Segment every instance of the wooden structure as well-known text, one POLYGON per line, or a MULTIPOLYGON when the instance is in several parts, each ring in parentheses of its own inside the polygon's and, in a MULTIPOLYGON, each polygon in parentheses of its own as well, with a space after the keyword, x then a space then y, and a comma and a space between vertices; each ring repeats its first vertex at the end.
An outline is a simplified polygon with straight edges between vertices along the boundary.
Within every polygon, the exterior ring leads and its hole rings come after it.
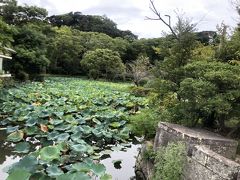
POLYGON ((12 53, 16 53, 13 49, 7 48, 5 46, 4 50, 5 49, 6 52, 7 50, 7 55, 6 53, 4 54, 5 53, 0 53, 0 77, 11 77, 11 74, 5 72, 3 68, 3 60, 6 59, 12 59, 12 57, 8 54, 12 53))

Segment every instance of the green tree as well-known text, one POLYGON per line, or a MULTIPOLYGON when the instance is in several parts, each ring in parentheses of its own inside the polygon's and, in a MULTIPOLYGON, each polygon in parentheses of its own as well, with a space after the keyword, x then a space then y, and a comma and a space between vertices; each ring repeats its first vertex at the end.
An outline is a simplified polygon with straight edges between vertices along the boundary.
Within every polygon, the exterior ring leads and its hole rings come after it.
POLYGON ((72 28, 67 26, 63 26, 58 28, 56 27, 54 28, 55 34, 53 35, 48 48, 48 56, 51 61, 50 72, 54 73, 69 74, 82 74, 83 72, 79 66, 79 62, 83 57, 84 54, 89 51, 93 51, 97 49, 109 49, 115 51, 119 53, 121 57, 124 57, 129 42, 121 38, 112 38, 106 34, 93 32, 83 32, 72 28))
POLYGON ((155 38, 151 39, 141 39, 133 41, 130 44, 127 48, 124 58, 124 62, 129 63, 134 61, 139 57, 137 56, 141 55, 149 57, 149 60, 151 64, 154 64, 154 61, 158 60, 163 60, 165 56, 164 52, 162 51, 161 53, 156 50, 159 49, 163 46, 164 42, 165 44, 165 39, 163 38, 155 38))
POLYGON ((2 20, 1 18, 0 21, 0 48, 3 52, 4 51, 3 47, 11 47, 11 45, 13 42, 13 37, 12 37, 15 31, 15 28, 14 27, 7 24, 3 21, 2 20))
POLYGON ((3 18, 3 20, 9 24, 19 25, 20 24, 24 24, 29 22, 33 23, 34 22, 40 22, 45 20, 48 14, 47 10, 46 9, 35 6, 27 6, 29 5, 20 6, 18 5, 16 0, 3 0, 2 5, 0 8, 0 13, 3 18))
POLYGON ((95 79, 101 77, 103 77, 109 79, 113 79, 118 76, 122 76, 123 75, 125 71, 125 67, 120 58, 120 56, 118 53, 108 49, 95 49, 97 50, 87 52, 84 56, 81 62, 81 66, 85 69, 87 70, 89 76, 95 79))
POLYGON ((55 32, 54 37, 50 43, 49 42, 48 52, 48 56, 51 62, 50 67, 50 72, 60 74, 67 74, 72 75, 81 73, 81 68, 80 70, 79 62, 82 57, 84 52, 84 48, 80 40, 82 36, 78 36, 78 32, 74 32, 78 30, 73 30, 70 28, 65 26, 61 26, 63 27, 53 29, 55 30, 55 32))
POLYGON ((38 26, 33 24, 28 24, 17 28, 17 32, 14 36, 14 48, 17 52, 16 56, 14 58, 14 70, 17 76, 21 71, 23 71, 31 75, 35 75, 37 74, 44 73, 46 68, 49 64, 49 60, 46 56, 46 44, 47 40, 45 35, 40 31, 38 26))
MULTIPOLYGON (((196 42, 194 25, 189 21, 179 17, 175 27, 169 27, 172 33, 171 45, 169 48, 169 53, 162 62, 158 62, 154 70, 155 79, 152 83, 148 83, 154 88, 154 95, 152 95, 152 103, 153 107, 157 108, 160 113, 159 119, 163 121, 168 121, 191 126, 200 125, 221 130, 225 129, 226 122, 239 116, 239 86, 240 70, 238 65, 231 65, 225 59, 224 61, 216 59, 214 48, 211 46, 204 46, 196 42)), ((232 39, 229 41, 223 37, 224 49, 228 49, 230 43, 232 43, 232 47, 238 46, 237 43, 233 43, 230 41, 239 36, 233 36, 232 39)), ((237 54, 237 49, 236 47, 235 52, 231 54, 237 54)), ((166 25, 170 26, 170 22, 166 25)))

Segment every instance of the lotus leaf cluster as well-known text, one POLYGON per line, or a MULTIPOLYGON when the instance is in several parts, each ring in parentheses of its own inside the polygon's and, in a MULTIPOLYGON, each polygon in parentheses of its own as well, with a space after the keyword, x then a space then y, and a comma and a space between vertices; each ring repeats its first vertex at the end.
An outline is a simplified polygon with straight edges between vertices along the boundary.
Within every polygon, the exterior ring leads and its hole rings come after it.
POLYGON ((127 125, 128 116, 147 106, 147 100, 142 97, 136 97, 128 92, 129 84, 124 84, 84 80, 76 78, 56 78, 51 77, 43 82, 33 82, 18 86, 17 88, 5 89, 0 97, 0 108, 1 126, 6 127, 8 135, 7 142, 15 144, 14 151, 23 155, 21 160, 9 169, 9 180, 15 179, 21 175, 24 179, 55 179, 59 180, 64 179, 90 179, 94 176, 104 180, 112 179, 110 175, 106 174, 106 168, 98 162, 102 156, 108 154, 112 151, 124 149, 127 146, 130 139, 130 131, 127 125))

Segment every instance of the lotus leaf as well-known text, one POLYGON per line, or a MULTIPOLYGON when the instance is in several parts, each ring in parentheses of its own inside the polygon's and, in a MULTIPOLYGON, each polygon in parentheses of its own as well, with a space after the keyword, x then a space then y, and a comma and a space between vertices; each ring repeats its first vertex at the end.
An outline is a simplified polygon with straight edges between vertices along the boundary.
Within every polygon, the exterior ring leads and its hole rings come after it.
POLYGON ((74 170, 87 173, 88 172, 90 172, 91 168, 92 167, 85 163, 76 163, 72 165, 72 167, 74 170))
POLYGON ((61 142, 62 141, 67 141, 70 136, 68 133, 63 133, 57 136, 57 141, 61 142))
POLYGON ((101 152, 103 155, 109 155, 113 152, 110 150, 105 150, 101 152))
POLYGON ((76 142, 78 143, 82 143, 84 141, 80 138, 82 138, 82 135, 83 133, 79 131, 71 135, 71 139, 76 142))
POLYGON ((60 169, 60 168, 55 165, 51 166, 49 166, 46 170, 49 176, 59 176, 65 173, 60 169))
POLYGON ((69 146, 67 142, 62 142, 57 145, 57 146, 59 150, 63 152, 67 152, 69 150, 69 146))
POLYGON ((49 135, 47 136, 48 140, 56 140, 60 134, 58 131, 52 131, 52 132, 47 134, 49 135))
POLYGON ((112 176, 108 174, 103 174, 105 175, 101 176, 100 180, 112 180, 112 176))
POLYGON ((8 180, 29 180, 29 179, 31 175, 30 173, 23 169, 17 169, 13 171, 9 174, 9 175, 7 179, 8 180))
POLYGON ((65 131, 71 128, 73 126, 69 124, 61 124, 57 126, 56 125, 55 130, 64 131, 65 131))
POLYGON ((92 132, 95 136, 99 138, 102 137, 103 133, 102 134, 101 130, 97 129, 93 129, 92 132))
POLYGON ((24 132, 21 130, 17 130, 19 131, 16 131, 12 133, 9 135, 8 134, 7 141, 18 142, 22 140, 24 136, 24 132))
POLYGON ((114 128, 120 128, 118 127, 122 126, 122 124, 118 122, 113 122, 109 125, 114 128))
POLYGON ((29 127, 36 125, 34 124, 37 124, 38 120, 34 118, 29 118, 26 122, 26 126, 30 126, 29 127))
POLYGON ((60 158, 60 150, 55 146, 47 146, 49 147, 45 147, 40 150, 40 158, 41 160, 49 162, 56 159, 57 160, 61 159, 60 158))
POLYGON ((82 172, 77 172, 73 173, 67 173, 56 177, 56 180, 91 180, 91 178, 86 174, 82 172))
POLYGON ((74 144, 76 145, 72 145, 71 147, 73 151, 78 152, 82 152, 83 153, 88 151, 88 146, 83 144, 74 144))
POLYGON ((54 113, 57 117, 61 119, 64 114, 64 112, 54 112, 54 113))
POLYGON ((90 126, 84 125, 81 127, 82 132, 85 134, 90 134, 92 130, 92 128, 90 126))
POLYGON ((17 131, 19 128, 19 126, 13 126, 15 127, 9 126, 7 128, 7 133, 11 133, 17 131))
POLYGON ((15 152, 20 153, 28 153, 30 148, 30 144, 27 142, 21 142, 17 144, 16 144, 15 148, 15 152))
POLYGON ((14 164, 13 165, 9 170, 10 173, 17 169, 22 169, 28 172, 32 172, 31 173, 35 172, 38 164, 38 161, 36 157, 32 155, 27 155, 18 162, 14 164))
POLYGON ((50 124, 57 125, 64 123, 63 122, 63 120, 59 119, 50 119, 49 123, 50 121, 50 124))
POLYGON ((40 129, 36 126, 31 126, 33 127, 26 127, 24 130, 28 136, 29 136, 40 133, 40 129))
POLYGON ((91 166, 91 170, 92 170, 95 175, 96 173, 96 175, 101 177, 102 176, 105 174, 106 168, 103 164, 92 164, 91 166))

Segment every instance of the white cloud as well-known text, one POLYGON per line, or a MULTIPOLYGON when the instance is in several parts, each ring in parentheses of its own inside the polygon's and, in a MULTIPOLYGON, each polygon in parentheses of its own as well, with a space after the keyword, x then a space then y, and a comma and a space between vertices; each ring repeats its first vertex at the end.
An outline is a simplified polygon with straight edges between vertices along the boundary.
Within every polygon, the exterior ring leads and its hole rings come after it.
MULTIPOLYGON (((125 30, 130 30, 141 37, 157 37, 161 36, 161 31, 167 31, 167 28, 159 21, 153 21, 145 20, 145 16, 153 16, 149 8, 149 0, 80 0, 67 0, 69 1, 61 0, 19 0, 19 3, 23 3, 40 6, 46 8, 49 12, 50 15, 54 14, 58 14, 65 13, 73 11, 79 11, 85 14, 90 14, 107 15, 111 19, 117 23, 119 28, 125 30)), ((225 23, 231 26, 236 26, 237 15, 234 9, 231 5, 229 0, 213 0, 215 1, 207 0, 155 0, 155 4, 158 9, 163 15, 167 14, 171 15, 174 23, 174 19, 175 15, 174 11, 178 10, 181 12, 185 12, 186 17, 192 18, 194 22, 198 22, 198 30, 215 30, 216 25, 221 23, 224 20, 225 23)))

